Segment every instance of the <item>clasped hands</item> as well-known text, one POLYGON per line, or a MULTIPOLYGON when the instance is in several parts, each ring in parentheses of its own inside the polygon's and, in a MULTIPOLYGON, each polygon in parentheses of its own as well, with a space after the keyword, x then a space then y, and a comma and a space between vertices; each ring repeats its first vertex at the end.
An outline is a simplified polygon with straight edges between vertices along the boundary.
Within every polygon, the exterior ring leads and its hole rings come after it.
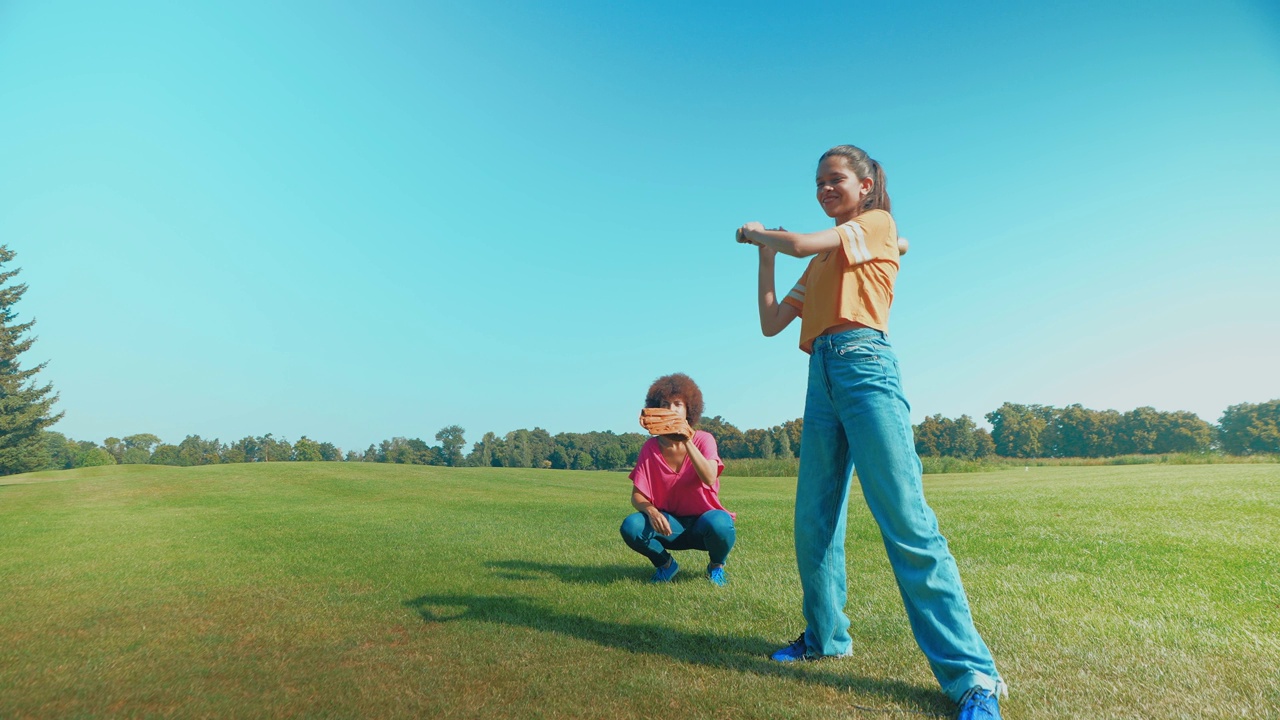
POLYGON ((760 246, 760 243, 747 239, 746 232, 751 231, 762 231, 767 230, 784 231, 783 227, 771 228, 766 228, 762 223, 756 222, 748 222, 741 226, 736 232, 736 240, 738 243, 749 244, 760 246))

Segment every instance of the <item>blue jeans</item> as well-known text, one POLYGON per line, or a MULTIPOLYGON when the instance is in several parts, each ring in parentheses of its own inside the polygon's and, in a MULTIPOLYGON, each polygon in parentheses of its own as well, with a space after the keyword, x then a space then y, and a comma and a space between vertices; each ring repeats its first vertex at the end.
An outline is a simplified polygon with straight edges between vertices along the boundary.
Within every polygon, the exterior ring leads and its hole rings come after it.
POLYGON ((646 514, 637 512, 630 515, 621 523, 620 532, 627 545, 650 560, 655 567, 661 567, 671 559, 670 550, 700 550, 708 552, 711 564, 724 564, 737 536, 732 515, 722 510, 711 510, 698 516, 677 516, 663 512, 671 528, 671 535, 661 535, 653 528, 646 514))
POLYGON ((847 597, 845 549, 846 521, 851 475, 855 467, 865 500, 878 526, 916 639, 944 692, 957 702, 970 687, 981 686, 998 692, 1002 685, 990 652, 975 628, 956 564, 923 495, 922 467, 915 450, 908 404, 901 389, 898 361, 882 331, 860 328, 815 339, 810 364, 795 511, 795 544, 802 587, 806 648, 813 655, 841 655, 851 653, 850 621, 843 611, 847 597))

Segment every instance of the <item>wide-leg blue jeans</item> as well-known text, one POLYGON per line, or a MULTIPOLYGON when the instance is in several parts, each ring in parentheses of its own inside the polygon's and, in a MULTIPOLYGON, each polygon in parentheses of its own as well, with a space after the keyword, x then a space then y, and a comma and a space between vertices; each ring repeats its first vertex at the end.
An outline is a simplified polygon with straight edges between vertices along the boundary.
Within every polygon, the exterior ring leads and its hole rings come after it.
POLYGON ((850 621, 844 612, 847 596, 845 533, 851 474, 855 467, 865 500, 878 526, 916 639, 944 692, 957 702, 970 687, 980 686, 999 692, 1003 686, 989 650, 975 628, 954 558, 924 497, 921 464, 915 450, 908 404, 901 389, 898 361, 883 332, 862 328, 817 338, 810 360, 795 511, 795 543, 802 588, 806 646, 812 655, 842 655, 851 653, 850 621))
POLYGON ((658 535, 646 514, 638 512, 631 514, 623 522, 619 530, 623 539, 629 547, 648 558, 655 567, 662 567, 672 558, 668 550, 707 550, 711 564, 724 564, 736 539, 736 531, 733 518, 728 512, 721 510, 711 510, 701 515, 689 516, 677 516, 663 512, 671 528, 670 535, 658 535))

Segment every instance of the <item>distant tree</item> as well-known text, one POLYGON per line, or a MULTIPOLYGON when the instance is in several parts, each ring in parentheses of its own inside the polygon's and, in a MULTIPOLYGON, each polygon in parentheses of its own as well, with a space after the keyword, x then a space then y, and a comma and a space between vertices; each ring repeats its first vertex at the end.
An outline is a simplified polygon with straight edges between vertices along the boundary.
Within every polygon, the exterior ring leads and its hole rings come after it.
POLYGON ((223 453, 223 462, 230 463, 249 463, 261 461, 259 444, 257 438, 249 435, 226 446, 223 453))
MULTIPOLYGON (((34 378, 48 363, 40 363, 26 370, 22 369, 19 357, 31 347, 36 338, 23 336, 34 326, 35 320, 17 324, 15 307, 28 287, 24 284, 8 284, 21 270, 0 271, 0 475, 25 472, 48 466, 52 461, 48 454, 48 444, 42 432, 61 418, 63 413, 52 414, 52 406, 58 399, 50 383, 38 387, 34 378)), ((0 269, 16 255, 5 245, 0 245, 0 269)))
POLYGON ((115 437, 107 437, 103 442, 101 447, 106 451, 112 455, 115 460, 116 464, 123 463, 123 455, 126 449, 124 442, 120 439, 115 437))
POLYGON ((992 437, 998 454, 1005 457, 1030 458, 1042 456, 1041 435, 1047 428, 1055 410, 1051 407, 1036 405, 1020 405, 1006 402, 997 410, 987 414, 985 419, 993 425, 992 437))
POLYGON ((622 468, 626 465, 626 455, 620 443, 609 443, 601 447, 595 458, 595 463, 598 468, 602 470, 614 470, 622 468))
POLYGON ((996 449, 994 441, 991 434, 986 430, 982 428, 977 428, 974 433, 975 447, 975 458, 984 458, 992 456, 996 454, 996 449))
POLYGON ((790 435, 785 427, 781 426, 776 426, 770 430, 773 439, 774 449, 774 454, 778 457, 784 459, 793 459, 795 456, 790 439, 790 435))
POLYGON ((259 451, 261 461, 268 462, 283 462, 292 460, 293 454, 293 446, 285 439, 276 439, 272 433, 268 433, 256 439, 256 443, 259 451))
POLYGON ((1117 431, 1117 440, 1116 449, 1119 454, 1157 454, 1156 443, 1162 420, 1161 413, 1150 406, 1143 406, 1129 411, 1123 414, 1120 426, 1117 431))
POLYGON ((244 463, 249 462, 244 451, 244 445, 242 441, 223 446, 221 454, 221 464, 244 463))
POLYGON ((178 464, 182 466, 197 466, 221 463, 221 455, 222 447, 218 439, 206 440, 197 435, 188 435, 178 446, 178 464))
POLYGON ((372 443, 366 450, 360 459, 363 462, 379 462, 379 448, 372 443))
POLYGON ((117 464, 115 457, 105 449, 101 447, 94 446, 79 455, 75 462, 74 467, 87 467, 113 465, 117 464))
POLYGON ((1219 442, 1224 452, 1235 455, 1247 455, 1271 453, 1280 455, 1280 398, 1259 404, 1243 403, 1228 407, 1219 421, 1219 442))
POLYGON ((572 451, 572 458, 570 468, 576 470, 595 470, 594 460, 589 452, 581 450, 572 451))
POLYGON ((425 441, 415 438, 394 437, 390 440, 381 442, 378 449, 379 461, 400 464, 431 465, 444 465, 437 449, 427 445, 425 441))
POLYGON ((339 462, 343 460, 343 454, 341 449, 330 442, 320 442, 319 448, 322 461, 333 462, 339 462))
POLYGON ((803 424, 803 418, 799 418, 783 423, 782 427, 786 430, 793 454, 797 457, 800 455, 802 438, 803 424))
POLYGON ((646 434, 637 432, 621 433, 619 440, 626 456, 624 467, 631 468, 635 466, 638 460, 639 453, 649 436, 646 434))
MULTIPOLYGON (((549 459, 556 446, 555 440, 546 430, 536 426, 529 432, 527 440, 531 462, 530 466, 540 468, 551 466, 542 462, 549 459)), ((613 438, 612 433, 607 434, 613 438)))
POLYGON ((150 433, 140 433, 123 437, 123 442, 126 450, 133 449, 140 449, 150 454, 153 447, 162 441, 159 437, 150 433))
POLYGON ((320 448, 320 444, 308 438, 304 434, 293 446, 293 460, 301 462, 314 462, 321 461, 323 458, 320 448))
POLYGON ((719 415, 708 418, 703 416, 697 429, 705 430, 715 437, 721 458, 728 459, 736 459, 753 457, 743 432, 719 415))
POLYGON ((435 439, 441 443, 441 455, 446 466, 462 466, 464 459, 462 449, 465 445, 464 434, 465 430, 456 424, 444 427, 436 433, 435 439))
MULTIPOLYGON (((1193 453, 1209 451, 1213 447, 1214 437, 1214 427, 1195 414, 1184 410, 1171 413, 1163 413, 1164 420, 1160 425, 1155 447, 1157 453, 1193 453)), ((1280 444, 1273 444, 1271 452, 1280 452, 1280 444)))
POLYGON ((345 457, 345 462, 358 462, 362 460, 362 456, 358 453, 353 450, 352 451, 348 451, 345 457))
POLYGON ((42 469, 70 469, 73 465, 74 458, 77 453, 74 442, 70 441, 61 433, 45 430, 40 434, 45 448, 41 455, 48 459, 42 469))
POLYGON ((501 446, 502 440, 492 432, 486 432, 480 441, 476 443, 467 457, 467 464, 472 466, 485 467, 491 467, 500 465, 503 450, 501 446))
POLYGON ((913 428, 917 454, 924 456, 951 457, 972 459, 989 456, 996 451, 989 432, 977 427, 973 419, 966 415, 953 420, 939 414, 927 418, 913 428))
POLYGON ((928 417, 913 428, 916 451, 919 456, 940 457, 944 455, 944 448, 946 444, 947 426, 947 419, 940 414, 928 417))
POLYGON ((747 450, 747 457, 755 458, 770 459, 774 458, 774 444, 772 436, 767 430, 756 428, 746 430, 743 434, 747 450))
POLYGON ((140 448, 129 448, 124 451, 120 460, 120 464, 145 464, 149 463, 150 457, 150 453, 140 448))
POLYGON ((1085 408, 1077 403, 1055 411, 1040 439, 1041 454, 1052 457, 1087 457, 1092 458, 1113 456, 1117 454, 1116 449, 1125 443, 1116 443, 1116 433, 1122 423, 1123 417, 1115 410, 1099 411, 1085 408))
MULTIPOLYGON (((160 438, 151 433, 140 433, 124 437, 120 442, 124 450, 118 455, 118 462, 125 464, 146 464, 150 461, 151 448, 160 442, 160 438)), ((111 452, 110 441, 115 438, 108 438, 105 444, 111 452)), ((112 450, 113 455, 117 454, 112 450)))
POLYGON ((503 466, 517 468, 528 468, 533 466, 533 459, 530 444, 530 433, 526 428, 507 433, 504 439, 505 453, 503 460, 503 466))
POLYGON ((181 464, 180 453, 178 446, 162 443, 156 447, 151 456, 150 464, 176 466, 181 464))

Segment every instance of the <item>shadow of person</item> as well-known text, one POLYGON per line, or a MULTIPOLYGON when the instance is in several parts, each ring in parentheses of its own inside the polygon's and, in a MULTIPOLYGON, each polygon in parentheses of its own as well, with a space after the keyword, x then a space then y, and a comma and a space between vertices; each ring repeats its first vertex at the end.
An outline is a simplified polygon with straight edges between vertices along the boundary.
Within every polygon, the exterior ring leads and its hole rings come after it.
POLYGON ((422 596, 403 602, 405 606, 414 609, 424 621, 431 624, 458 621, 497 623, 565 636, 628 652, 666 656, 681 662, 762 675, 786 678, 864 695, 876 695, 900 705, 913 706, 941 713, 953 710, 936 688, 926 688, 898 681, 863 677, 836 672, 839 661, 826 661, 816 665, 808 663, 784 664, 767 659, 779 644, 757 637, 743 637, 684 631, 654 624, 613 622, 582 615, 560 613, 522 598, 506 596, 475 596, 440 594, 422 596))
POLYGON ((595 566, 552 564, 527 561, 510 560, 490 562, 484 566, 495 570, 498 577, 510 580, 541 580, 552 576, 564 583, 595 585, 606 585, 629 580, 644 580, 648 578, 645 565, 611 565, 595 566))

